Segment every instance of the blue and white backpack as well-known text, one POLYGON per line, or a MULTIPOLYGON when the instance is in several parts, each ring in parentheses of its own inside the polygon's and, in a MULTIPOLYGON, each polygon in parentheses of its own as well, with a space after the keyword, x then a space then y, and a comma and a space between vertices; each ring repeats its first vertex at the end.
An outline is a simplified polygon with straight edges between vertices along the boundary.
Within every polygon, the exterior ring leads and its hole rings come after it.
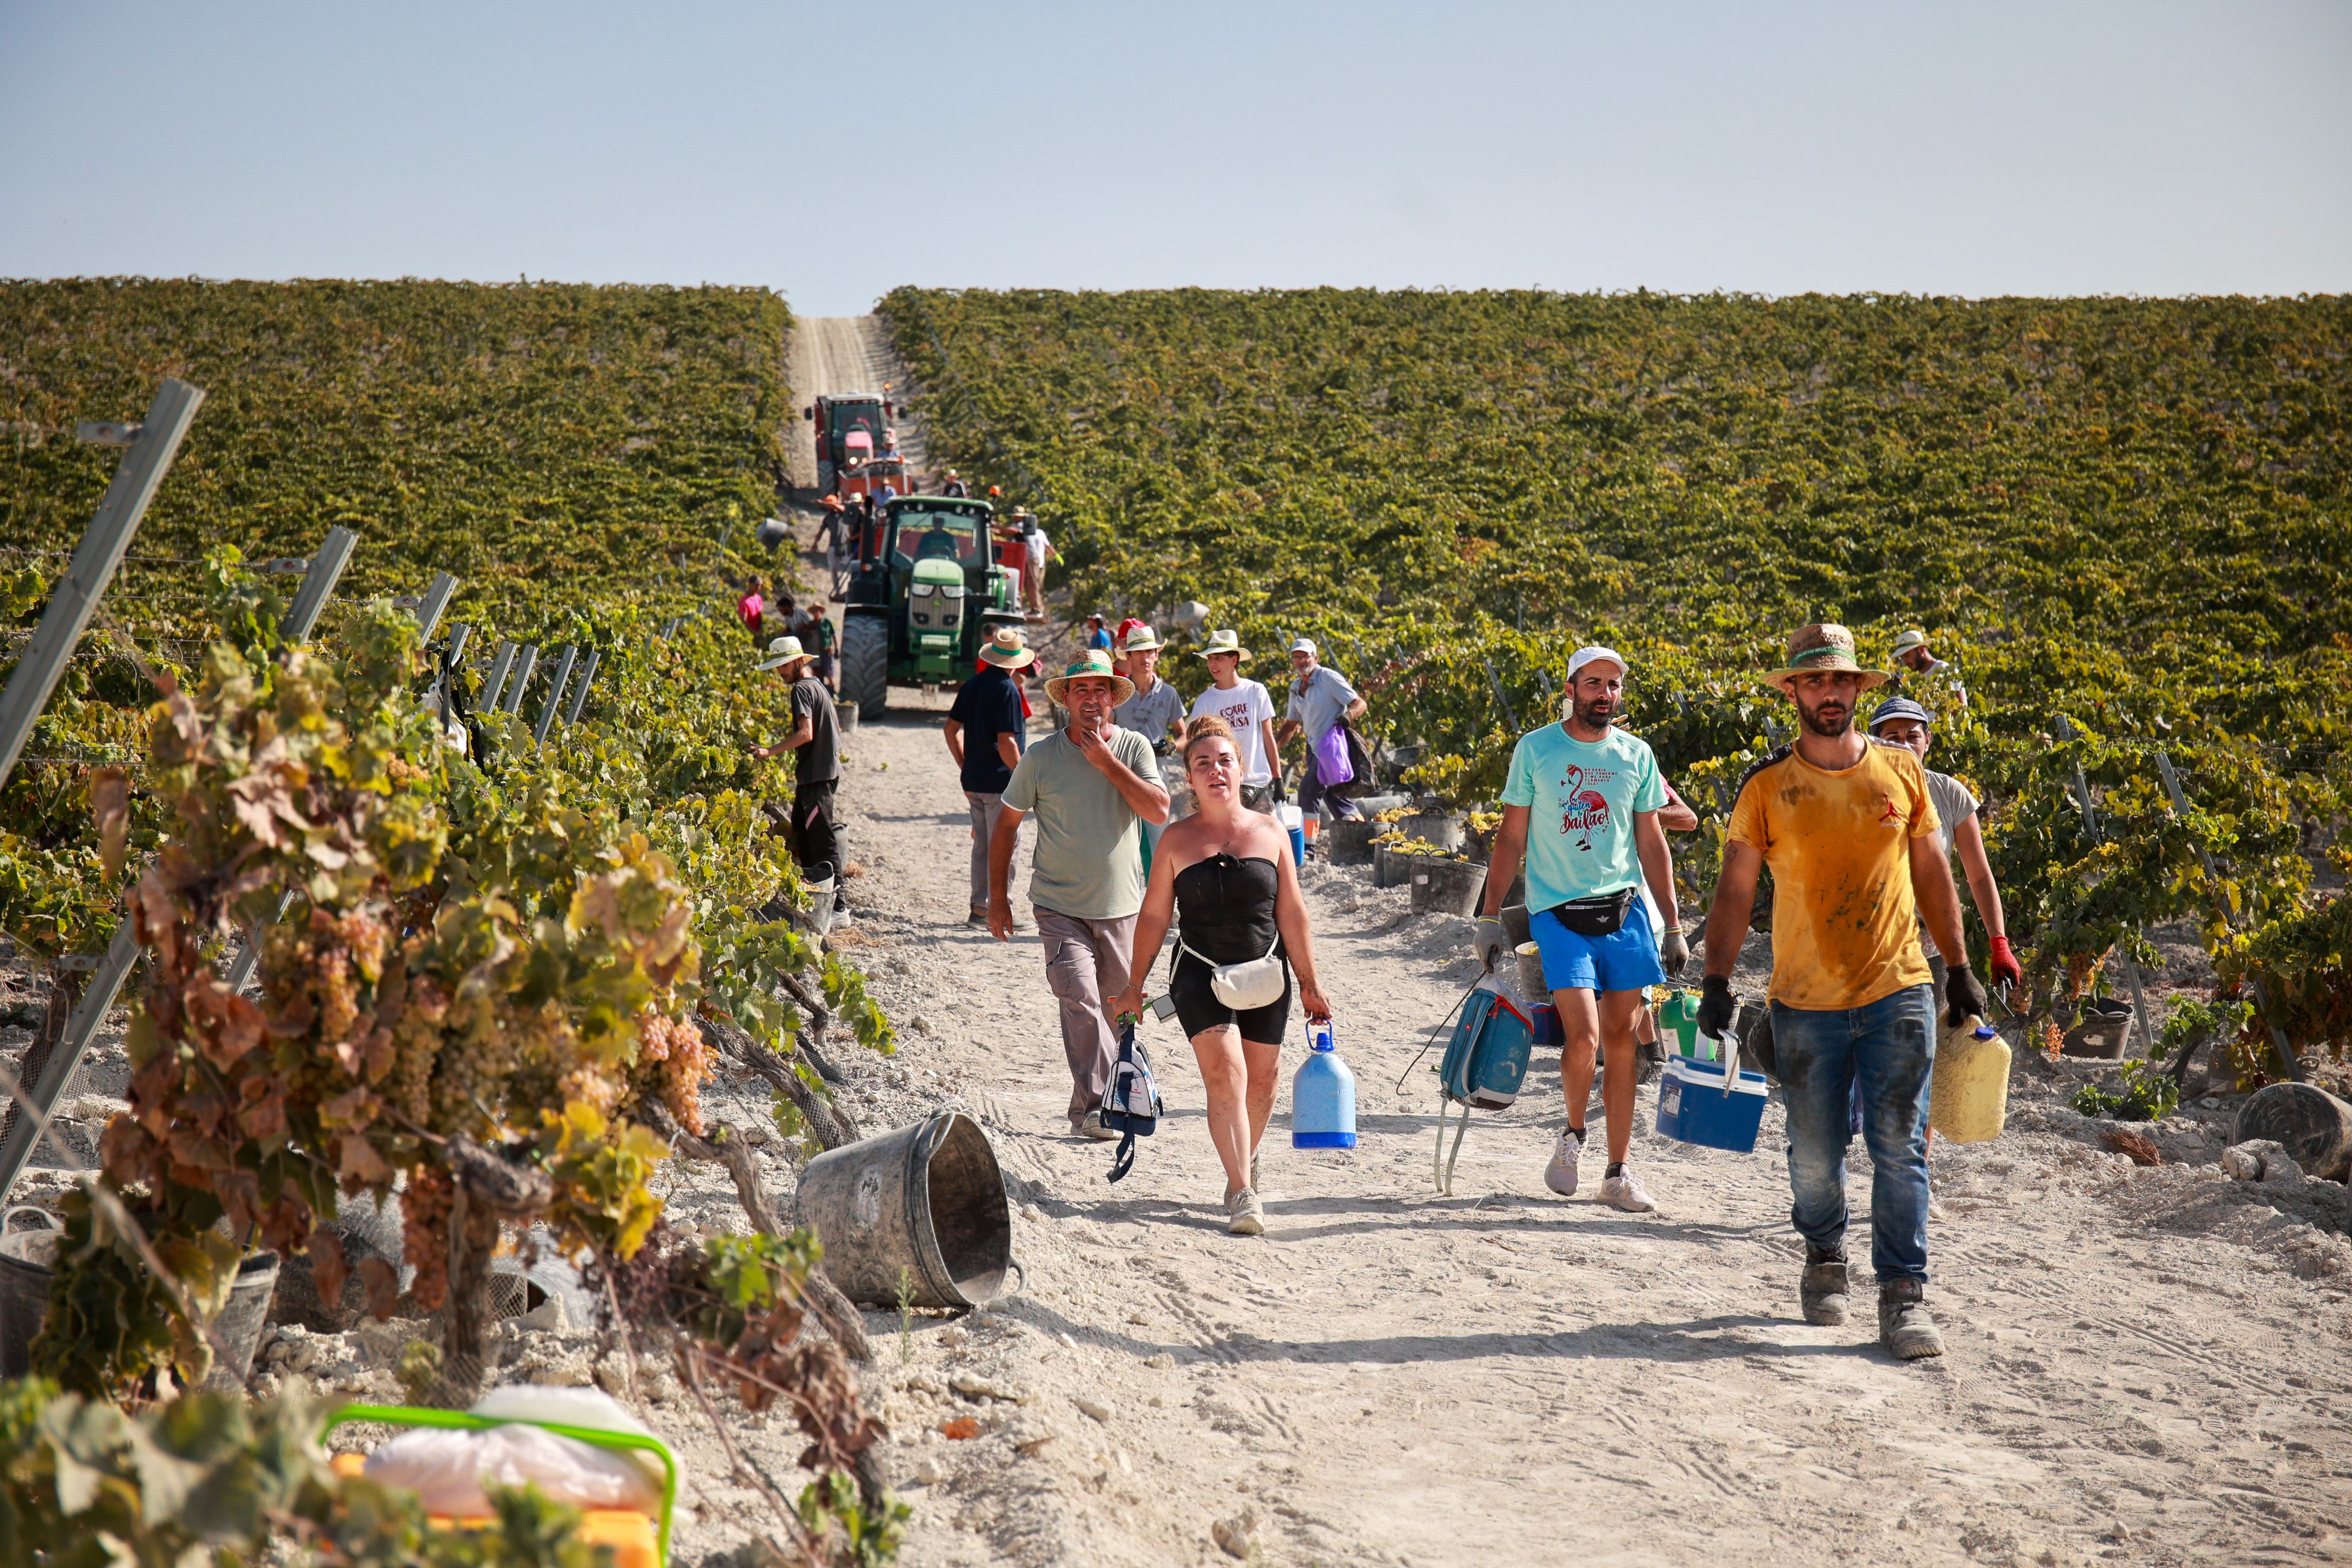
POLYGON ((1133 1168, 1136 1137, 1152 1135, 1164 1109, 1147 1052, 1136 1039, 1137 1019, 1127 1018, 1119 1020, 1119 1053, 1107 1083, 1098 1116, 1104 1130, 1122 1134, 1108 1180, 1116 1184, 1133 1168))
MULTIPOLYGON (((1481 977, 1438 1026, 1451 1019, 1455 1025, 1436 1071, 1442 1091, 1433 1177, 1439 1194, 1450 1197, 1453 1172, 1472 1109, 1504 1110, 1515 1103, 1527 1072, 1534 1026, 1501 978, 1490 973, 1481 977), (1449 1152, 1445 1127, 1453 1106, 1462 1107, 1449 1152)), ((1434 1030, 1414 1063, 1422 1060, 1436 1039, 1434 1030)))

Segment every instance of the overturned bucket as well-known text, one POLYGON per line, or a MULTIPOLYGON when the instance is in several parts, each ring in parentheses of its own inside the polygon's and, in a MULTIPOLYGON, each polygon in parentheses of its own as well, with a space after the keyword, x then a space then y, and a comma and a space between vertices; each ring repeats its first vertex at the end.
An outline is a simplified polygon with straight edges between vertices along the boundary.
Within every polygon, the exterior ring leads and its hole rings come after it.
POLYGON ((1009 1205, 992 1145, 977 1122, 961 1111, 941 1111, 923 1121, 819 1155, 803 1172, 795 1207, 797 1222, 814 1228, 823 1244, 824 1273, 850 1300, 866 1304, 961 1308, 983 1305, 1003 1294, 1007 1272, 1013 1268, 1009 1205))

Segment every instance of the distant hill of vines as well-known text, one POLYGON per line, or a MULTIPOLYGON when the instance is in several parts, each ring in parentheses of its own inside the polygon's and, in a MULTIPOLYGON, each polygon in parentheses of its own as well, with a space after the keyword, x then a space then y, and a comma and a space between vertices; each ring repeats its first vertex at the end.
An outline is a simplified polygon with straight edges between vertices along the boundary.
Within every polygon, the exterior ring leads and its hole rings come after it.
MULTIPOLYGON (((1790 725, 1786 706, 1755 680, 1801 622, 1843 620, 1882 661, 1902 626, 1925 625, 1957 672, 1911 687, 1940 710, 1938 766, 1969 775, 1997 802, 1988 836, 2041 982, 2081 987, 2110 947, 2166 918, 2202 924, 2223 972, 2262 973, 2302 1040, 2352 1044, 2352 904, 2321 894, 2352 786, 2352 298, 1995 300, 1307 291, 1082 294, 898 289, 882 303, 935 452, 1038 507, 1067 556, 1078 603, 1154 612, 1197 597, 1261 652, 1310 632, 1373 690, 1375 725, 1430 747, 1418 779, 1464 800, 1493 796, 1517 729, 1552 715, 1568 651, 1599 638, 1633 653, 1633 719, 1704 810, 1790 725), (2184 819, 2163 802, 2155 751, 2184 768, 2194 810, 2184 819), (2079 761, 2103 812, 2094 837, 2065 794, 2079 761)), ((1721 826, 1685 858, 1703 891, 1721 826)))
POLYGON ((102 279, 0 282, 0 540, 16 548, 71 549, 94 509, 119 456, 73 441, 76 420, 139 417, 162 376, 181 375, 209 395, 134 548, 192 558, 215 544, 237 544, 250 559, 306 555, 331 524, 352 526, 363 540, 341 592, 412 592, 436 569, 465 580, 460 614, 533 613, 624 589, 646 590, 669 561, 707 563, 728 518, 767 516, 785 478, 777 427, 793 413, 781 378, 790 313, 781 298, 759 289, 320 281, 268 283, 102 279))

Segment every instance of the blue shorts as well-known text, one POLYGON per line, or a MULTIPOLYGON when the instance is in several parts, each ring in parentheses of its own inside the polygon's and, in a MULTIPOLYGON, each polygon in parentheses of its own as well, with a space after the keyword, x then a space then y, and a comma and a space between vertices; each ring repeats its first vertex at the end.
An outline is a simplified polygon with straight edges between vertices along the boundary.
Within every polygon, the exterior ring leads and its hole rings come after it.
POLYGON ((1553 910, 1545 910, 1530 918, 1530 935, 1539 948, 1546 985, 1553 990, 1628 991, 1665 982, 1655 940, 1640 900, 1633 902, 1619 930, 1604 937, 1586 937, 1569 931, 1553 910))

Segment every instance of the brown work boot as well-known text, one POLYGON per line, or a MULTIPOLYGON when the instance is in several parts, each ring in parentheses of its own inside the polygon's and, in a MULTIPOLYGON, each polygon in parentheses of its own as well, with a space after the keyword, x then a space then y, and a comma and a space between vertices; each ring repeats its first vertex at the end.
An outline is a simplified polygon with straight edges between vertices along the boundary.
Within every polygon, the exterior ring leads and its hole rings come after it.
POLYGON ((1843 1247, 1825 1248, 1808 1242, 1806 1252, 1806 1264, 1801 1279, 1801 1305, 1805 1322, 1828 1327, 1843 1324, 1848 1319, 1848 1274, 1846 1256, 1843 1247))
POLYGON ((1882 1343, 1897 1358, 1906 1361, 1943 1355, 1945 1348, 1942 1337, 1924 1303, 1924 1285, 1916 1281, 1896 1280, 1880 1281, 1879 1319, 1882 1343))

